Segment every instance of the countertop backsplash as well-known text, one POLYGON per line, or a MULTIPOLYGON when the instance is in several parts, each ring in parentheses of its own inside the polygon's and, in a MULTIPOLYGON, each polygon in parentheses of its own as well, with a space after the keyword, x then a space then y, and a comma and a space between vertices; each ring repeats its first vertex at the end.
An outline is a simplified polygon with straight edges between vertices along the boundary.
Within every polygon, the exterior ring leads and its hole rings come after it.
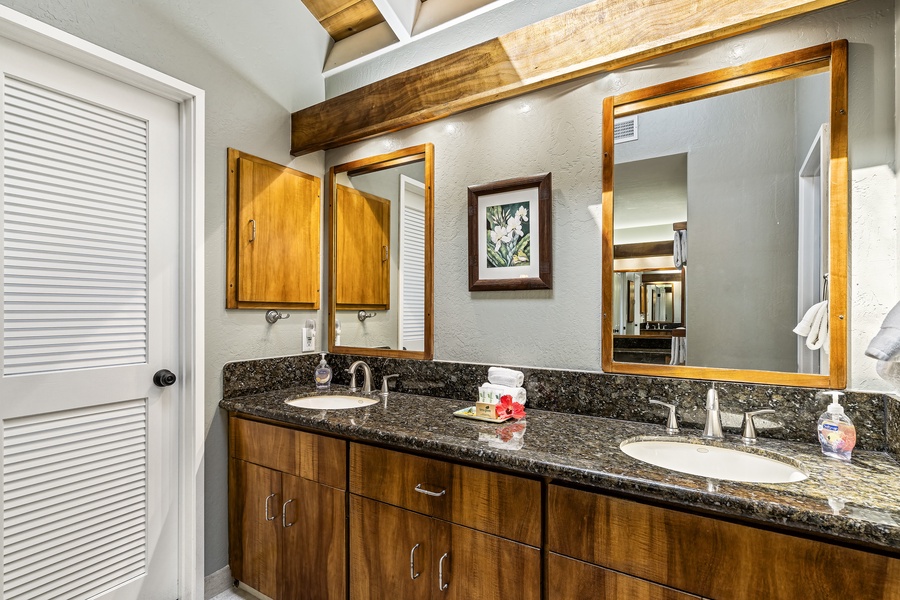
MULTIPOLYGON (((516 367, 524 373, 528 407, 558 412, 650 423, 665 423, 665 409, 647 402, 652 398, 676 404, 680 426, 686 429, 702 429, 705 416, 705 398, 711 382, 705 381, 516 367)), ((724 430, 738 433, 743 411, 772 408, 777 413, 757 420, 757 435, 775 439, 816 443, 815 424, 828 403, 816 400, 817 389, 717 382, 724 430)), ((373 371, 372 390, 380 389, 382 376, 397 373, 401 376, 390 384, 393 391, 474 402, 478 385, 486 381, 488 365, 328 354, 327 359, 333 370, 335 384, 349 385, 350 377, 346 370, 354 360, 364 359, 373 371)), ((223 370, 223 397, 227 399, 313 383, 313 370, 320 359, 318 354, 302 355, 228 363, 223 370)), ((843 405, 857 428, 857 449, 889 451, 900 457, 900 401, 880 393, 848 392, 843 405)))

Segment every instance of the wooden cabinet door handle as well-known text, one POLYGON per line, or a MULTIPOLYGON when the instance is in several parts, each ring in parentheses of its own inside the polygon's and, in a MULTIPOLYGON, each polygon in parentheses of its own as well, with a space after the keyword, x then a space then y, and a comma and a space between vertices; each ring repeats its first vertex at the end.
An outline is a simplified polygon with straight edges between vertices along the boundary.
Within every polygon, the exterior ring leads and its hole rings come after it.
POLYGON ((254 242, 256 237, 257 229, 257 225, 255 219, 252 219, 248 222, 251 226, 251 235, 249 241, 250 242, 254 242))

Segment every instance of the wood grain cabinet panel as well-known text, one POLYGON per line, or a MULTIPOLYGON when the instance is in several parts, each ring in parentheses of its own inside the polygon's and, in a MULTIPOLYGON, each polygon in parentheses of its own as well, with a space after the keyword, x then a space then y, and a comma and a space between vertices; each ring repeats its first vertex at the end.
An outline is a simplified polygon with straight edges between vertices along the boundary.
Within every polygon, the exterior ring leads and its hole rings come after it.
POLYGON ((553 553, 549 553, 547 569, 547 600, 582 600, 588 598, 596 600, 701 600, 698 596, 688 594, 666 587, 553 553))
POLYGON ((230 565, 233 577, 272 598, 278 597, 278 586, 281 578, 280 567, 280 558, 282 551, 280 524, 275 517, 279 512, 281 504, 281 474, 276 471, 234 459, 231 467, 232 479, 229 520, 231 533, 241 532, 230 539, 230 565))
POLYGON ((436 574, 431 567, 434 560, 434 552, 430 517, 350 494, 350 600, 371 600, 382 599, 391 600, 429 598, 435 586, 436 574))
POLYGON ((548 550, 610 569, 716 600, 743 600, 749 596, 771 600, 827 597, 879 599, 900 599, 900 559, 752 527, 559 486, 550 485, 548 501, 548 550))
POLYGON ((282 530, 283 542, 281 600, 293 600, 342 599, 346 597, 347 561, 346 526, 346 495, 343 491, 297 477, 284 475, 282 479, 282 530))
POLYGON ((346 488, 346 441, 239 418, 230 418, 230 442, 231 456, 235 458, 308 479, 342 490, 346 488))
POLYGON ((372 309, 389 310, 390 303, 390 201, 380 197, 338 184, 336 188, 336 259, 338 276, 335 283, 335 296, 336 308, 343 310, 372 309))
POLYGON ((320 248, 321 182, 320 178, 232 149, 228 149, 228 178, 227 285, 226 308, 297 308, 318 309, 320 301, 320 248))
POLYGON ((528 546, 366 498, 350 495, 350 562, 351 600, 412 600, 416 599, 483 600, 514 598, 521 600, 540 600, 540 549, 528 546))
POLYGON ((345 598, 347 574, 346 511, 346 442, 339 440, 239 418, 230 417, 229 515, 229 561, 234 578, 276 600, 324 600, 345 598))
POLYGON ((350 492, 534 546, 541 545, 541 489, 538 481, 450 463, 360 444, 351 444, 350 473, 350 492))

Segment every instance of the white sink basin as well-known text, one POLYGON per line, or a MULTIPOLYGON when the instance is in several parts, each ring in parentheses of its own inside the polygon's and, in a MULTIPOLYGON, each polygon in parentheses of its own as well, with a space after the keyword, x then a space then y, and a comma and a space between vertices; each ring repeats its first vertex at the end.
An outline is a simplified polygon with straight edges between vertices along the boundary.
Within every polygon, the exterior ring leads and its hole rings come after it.
POLYGON ((324 396, 317 396, 303 397, 287 400, 286 404, 300 408, 323 410, 353 409, 371 405, 377 403, 379 399, 373 398, 347 396, 339 395, 328 395, 324 396))
POLYGON ((619 447, 626 454, 639 460, 664 468, 684 473, 721 480, 755 483, 778 483, 797 482, 807 479, 808 475, 795 465, 759 454, 738 450, 675 440, 625 440, 619 447))

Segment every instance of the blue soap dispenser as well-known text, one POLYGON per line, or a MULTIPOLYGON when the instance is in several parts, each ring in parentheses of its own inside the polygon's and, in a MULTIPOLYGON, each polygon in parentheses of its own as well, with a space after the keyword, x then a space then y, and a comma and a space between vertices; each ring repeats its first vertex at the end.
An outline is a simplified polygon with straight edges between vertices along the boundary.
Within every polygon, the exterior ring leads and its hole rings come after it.
POLYGON ((851 461, 851 454, 856 442, 856 432, 855 427, 840 404, 840 398, 843 394, 837 391, 823 392, 831 397, 831 403, 818 420, 817 427, 818 438, 824 455, 833 458, 846 461, 851 461))
POLYGON ((322 391, 330 389, 330 385, 332 378, 332 369, 327 363, 325 357, 327 353, 323 352, 321 354, 321 360, 314 372, 314 376, 317 390, 322 391))

